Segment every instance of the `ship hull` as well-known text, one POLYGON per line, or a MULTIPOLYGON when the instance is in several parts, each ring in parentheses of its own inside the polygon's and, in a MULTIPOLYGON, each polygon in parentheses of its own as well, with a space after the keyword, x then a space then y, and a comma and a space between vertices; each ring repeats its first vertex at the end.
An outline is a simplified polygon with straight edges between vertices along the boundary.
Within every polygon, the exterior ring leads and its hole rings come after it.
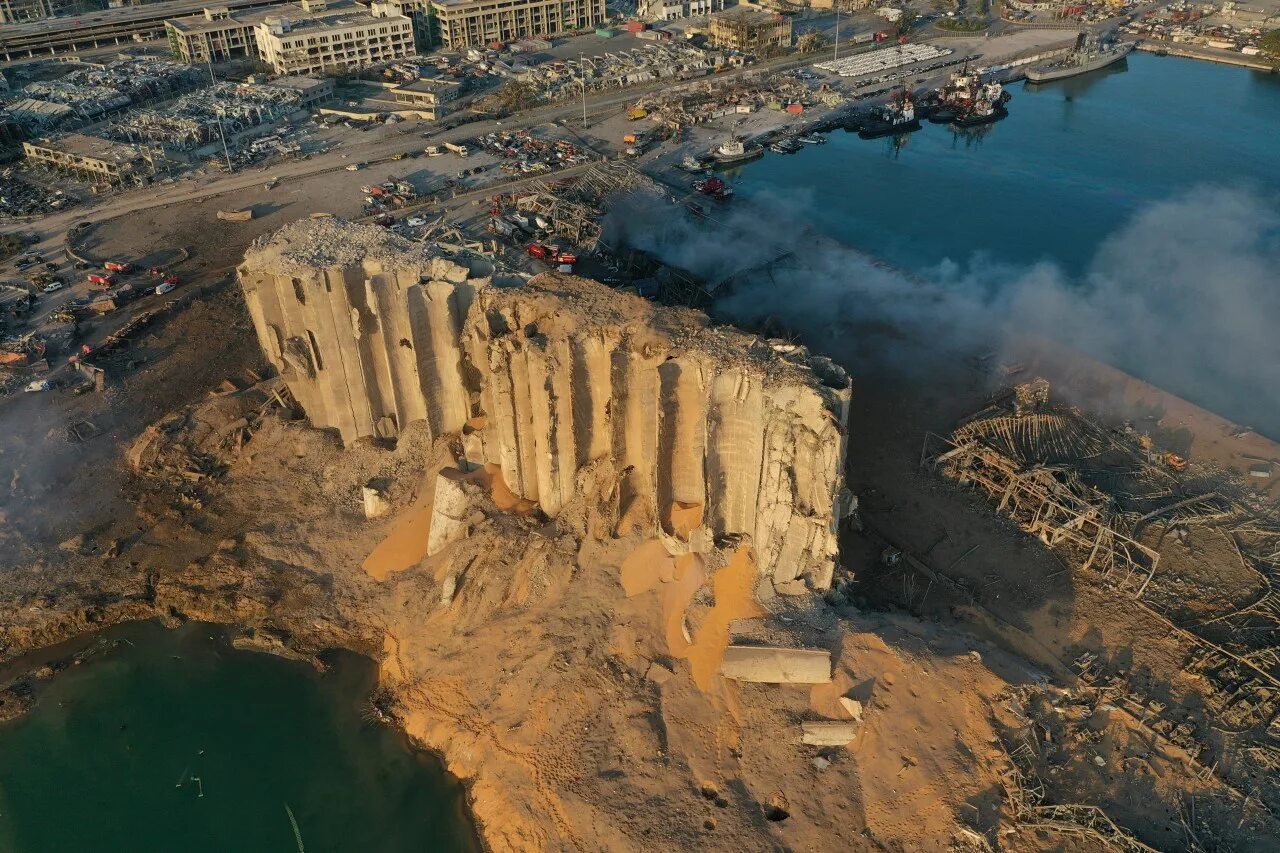
POLYGON ((974 127, 994 123, 1008 116, 1008 111, 1002 106, 998 106, 991 115, 979 116, 970 116, 956 119, 950 123, 955 127, 964 128, 974 127))
POLYGON ((1068 67, 1064 67, 1049 65, 1033 66, 1026 69, 1026 79, 1030 82, 1037 83, 1048 82, 1075 76, 1102 69, 1114 64, 1126 58, 1133 49, 1134 45, 1127 45, 1122 48, 1095 57, 1081 64, 1068 67))
POLYGON ((764 152, 764 147, 755 147, 746 150, 742 154, 732 155, 724 155, 717 153, 713 155, 715 165, 722 166, 729 166, 753 160, 762 156, 764 152))
POLYGON ((920 130, 922 126, 918 118, 911 121, 896 124, 880 123, 874 123, 865 126, 857 133, 862 139, 872 139, 894 135, 904 134, 920 130))

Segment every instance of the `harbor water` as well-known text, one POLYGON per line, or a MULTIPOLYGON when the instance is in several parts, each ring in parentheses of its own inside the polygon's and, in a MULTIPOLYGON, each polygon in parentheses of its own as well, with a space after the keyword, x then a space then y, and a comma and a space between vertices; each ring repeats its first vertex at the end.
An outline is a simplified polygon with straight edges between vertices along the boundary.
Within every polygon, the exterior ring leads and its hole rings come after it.
POLYGON ((97 654, 46 683, 34 712, 0 726, 0 849, 9 853, 152 851, 266 853, 342 851, 475 851, 474 833, 464 813, 463 790, 434 757, 411 748, 402 735, 369 719, 363 705, 373 685, 373 664, 350 654, 337 655, 324 676, 304 664, 231 648, 220 628, 196 623, 171 632, 149 623, 123 626, 90 641, 97 654))
POLYGON ((1274 273, 1280 259, 1280 75, 1179 58, 1132 53, 1123 64, 1050 84, 1013 84, 1008 119, 964 132, 931 123, 906 137, 866 140, 840 129, 828 134, 828 142, 789 156, 770 155, 733 176, 737 196, 774 216, 873 257, 934 286, 935 298, 910 300, 911 285, 878 278, 839 258, 805 258, 819 274, 789 283, 785 294, 753 293, 740 303, 761 313, 789 314, 800 328, 828 312, 894 322, 909 318, 928 328, 995 342, 1004 329, 1050 336, 1275 439, 1280 439, 1280 397, 1262 391, 1280 384, 1280 345, 1273 328, 1280 311, 1274 273))
POLYGON ((904 269, 922 273, 944 262, 967 264, 978 258, 1023 265, 1049 259, 1073 275, 1086 268, 1102 241, 1144 207, 1205 184, 1244 188, 1273 199, 1280 195, 1280 76, 1209 63, 1136 53, 1112 68, 1052 83, 1011 85, 1010 117, 996 124, 962 131, 931 123, 907 137, 869 140, 838 130, 828 135, 829 145, 807 146, 796 156, 771 155, 742 169, 734 182, 739 194, 785 198, 791 210, 831 236, 904 269))

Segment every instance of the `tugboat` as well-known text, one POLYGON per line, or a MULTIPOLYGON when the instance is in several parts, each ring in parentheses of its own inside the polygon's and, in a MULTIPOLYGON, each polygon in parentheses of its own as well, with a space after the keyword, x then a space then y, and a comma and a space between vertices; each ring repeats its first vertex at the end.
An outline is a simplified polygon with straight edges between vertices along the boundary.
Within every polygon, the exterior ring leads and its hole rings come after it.
POLYGON ((723 143, 712 152, 712 157, 719 165, 732 165, 748 161, 763 155, 764 149, 759 145, 747 146, 741 139, 733 138, 723 143))
POLYGON ((1004 105, 1010 97, 999 82, 991 82, 983 86, 978 97, 965 109, 957 117, 952 123, 956 127, 972 127, 995 122, 1007 117, 1008 113, 1004 105))
POLYGON ((904 89, 901 93, 894 95, 888 104, 881 108, 863 123, 859 136, 864 139, 873 139, 889 135, 909 133, 920 130, 921 124, 915 112, 914 101, 910 92, 904 89))
POLYGON ((997 120, 1006 116, 1007 112, 1002 106, 1012 98, 999 82, 981 83, 981 74, 969 70, 967 64, 961 70, 953 73, 947 85, 935 91, 931 99, 933 106, 928 115, 929 122, 941 124, 967 122, 980 118, 979 124, 997 120))
POLYGON ((1101 38, 1083 30, 1078 36, 1074 48, 1063 58, 1029 67, 1026 71, 1026 79, 1033 83, 1041 83, 1078 75, 1104 68, 1125 58, 1135 47, 1135 43, 1104 42, 1101 38))

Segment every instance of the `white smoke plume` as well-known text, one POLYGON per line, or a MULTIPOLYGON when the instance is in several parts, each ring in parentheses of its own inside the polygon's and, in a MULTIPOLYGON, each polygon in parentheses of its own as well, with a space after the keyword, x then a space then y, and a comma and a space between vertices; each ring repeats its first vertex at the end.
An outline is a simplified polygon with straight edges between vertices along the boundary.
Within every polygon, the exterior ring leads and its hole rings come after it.
POLYGON ((808 233, 804 203, 778 198, 714 209, 712 223, 696 224, 672 213, 671 207, 639 202, 612 217, 613 235, 714 282, 739 274, 731 293, 716 303, 716 314, 748 324, 771 316, 800 333, 813 348, 865 364, 886 363, 908 368, 924 350, 965 352, 998 350, 1008 333, 1040 333, 1130 372, 1276 438, 1280 430, 1280 208, 1238 188, 1203 187, 1142 210, 1100 246, 1084 274, 1072 278, 1055 265, 1009 266, 978 257, 945 264, 923 276, 912 276, 878 265, 864 254, 808 233))

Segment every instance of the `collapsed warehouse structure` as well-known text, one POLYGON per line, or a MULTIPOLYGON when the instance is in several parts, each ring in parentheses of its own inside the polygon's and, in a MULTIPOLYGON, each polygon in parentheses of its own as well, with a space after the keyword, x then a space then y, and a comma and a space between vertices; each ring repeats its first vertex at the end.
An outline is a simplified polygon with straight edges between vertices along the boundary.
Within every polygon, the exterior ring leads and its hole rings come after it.
POLYGON ((1048 381, 1039 379, 1016 386, 981 411, 961 421, 948 437, 927 435, 921 464, 966 487, 978 488, 1005 515, 1060 554, 1072 568, 1093 577, 1122 598, 1164 619, 1189 650, 1182 668, 1203 680, 1203 707, 1231 731, 1203 732, 1184 722, 1162 718, 1167 706, 1155 700, 1128 694, 1123 681, 1105 673, 1094 655, 1082 654, 1074 663, 1083 681, 1109 690, 1112 697, 1196 758, 1207 775, 1212 764, 1242 789, 1260 777, 1270 779, 1264 800, 1280 801, 1280 634, 1280 522, 1240 477, 1210 464, 1195 464, 1155 445, 1152 437, 1124 423, 1108 429, 1073 407, 1050 402, 1048 381), (1227 593, 1207 601, 1190 582, 1206 564, 1219 573, 1234 561, 1238 578, 1227 593))
POLYGON ((275 121, 299 108, 301 95, 296 89, 281 86, 220 83, 200 91, 185 95, 161 111, 144 110, 131 113, 108 129, 109 136, 133 142, 159 142, 179 150, 190 150, 218 139, 221 134, 234 134, 275 121))
POLYGON ((100 120, 116 112, 172 97, 205 84, 209 78, 198 69, 163 60, 131 59, 76 70, 57 80, 30 82, 18 92, 6 109, 30 133, 46 132, 59 127, 69 128, 100 120))
POLYGON ((780 593, 828 588, 834 569, 850 380, 841 368, 796 346, 774 347, 769 341, 710 323, 699 311, 661 308, 572 275, 545 274, 520 287, 495 287, 489 269, 470 270, 445 260, 424 258, 413 245, 381 230, 326 219, 294 223, 251 247, 238 273, 260 342, 315 426, 335 428, 346 443, 370 436, 395 436, 408 422, 425 421, 433 435, 462 435, 468 463, 495 465, 509 488, 553 518, 581 489, 589 472, 612 471, 610 495, 621 526, 639 525, 684 551, 708 548, 719 537, 745 536, 754 543, 760 569, 780 593))

